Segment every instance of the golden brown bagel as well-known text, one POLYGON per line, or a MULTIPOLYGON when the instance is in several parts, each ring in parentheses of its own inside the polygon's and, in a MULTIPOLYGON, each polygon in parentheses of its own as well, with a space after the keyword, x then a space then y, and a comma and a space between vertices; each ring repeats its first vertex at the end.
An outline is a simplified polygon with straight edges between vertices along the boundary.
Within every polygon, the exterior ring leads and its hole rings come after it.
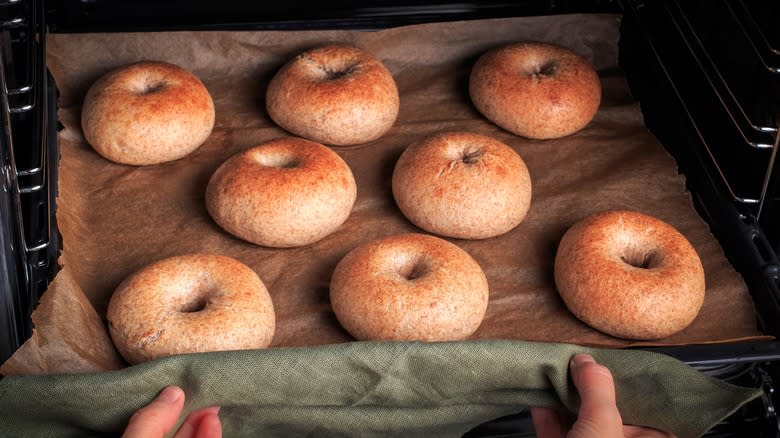
POLYGON ((305 51, 284 65, 269 83, 266 95, 266 104, 269 115, 279 126, 296 135, 329 145, 351 145, 365 143, 378 139, 393 126, 399 109, 399 97, 397 88, 392 76, 384 65, 367 52, 350 46, 332 45, 305 51))
POLYGON ((562 238, 555 260, 555 282, 562 299, 574 315, 587 324, 605 333, 622 338, 649 340, 665 338, 687 327, 696 317, 703 303, 705 292, 705 279, 703 267, 695 250, 682 234, 666 223, 651 216, 629 211, 607 211, 590 216, 572 226, 562 238))
POLYGON ((598 75, 590 64, 574 52, 562 47, 545 43, 528 42, 507 45, 489 51, 480 57, 473 67, 470 77, 470 96, 477 110, 497 125, 515 134, 532 139, 550 139, 566 136, 581 130, 591 121, 598 110, 601 98, 601 87, 598 75))
POLYGON ((194 254, 168 258, 148 265, 125 279, 112 295, 107 313, 110 334, 118 350, 129 363, 134 364, 174 354, 262 348, 271 344, 275 329, 275 319, 273 305, 266 287, 252 269, 232 258, 216 255, 194 254))
POLYGON ((357 189, 353 175, 347 164, 332 150, 320 144, 299 138, 290 137, 270 141, 235 155, 222 164, 212 176, 206 190, 206 206, 213 219, 225 230, 240 238, 256 244, 271 247, 295 247, 314 243, 332 233, 347 220, 356 199, 357 189))
POLYGON ((493 138, 469 132, 448 132, 434 135, 412 143, 402 154, 395 167, 392 178, 392 191, 397 204, 406 217, 413 223, 424 230, 444 236, 469 239, 481 239, 496 236, 507 232, 521 223, 529 210, 531 198, 531 179, 527 168, 521 157, 510 147, 493 138))
POLYGON ((342 326, 358 340, 410 340, 437 341, 465 339, 475 332, 484 317, 488 301, 488 284, 484 273, 476 261, 467 253, 455 245, 436 237, 422 234, 407 234, 383 238, 361 245, 346 255, 337 266, 331 279, 330 298, 335 313, 342 326))
POLYGON ((198 78, 182 68, 168 63, 147 61, 128 65, 109 72, 92 85, 85 96, 82 112, 82 128, 87 141, 101 156, 118 163, 136 165, 157 164, 182 158, 202 145, 211 133, 215 119, 214 105, 208 91, 198 78))

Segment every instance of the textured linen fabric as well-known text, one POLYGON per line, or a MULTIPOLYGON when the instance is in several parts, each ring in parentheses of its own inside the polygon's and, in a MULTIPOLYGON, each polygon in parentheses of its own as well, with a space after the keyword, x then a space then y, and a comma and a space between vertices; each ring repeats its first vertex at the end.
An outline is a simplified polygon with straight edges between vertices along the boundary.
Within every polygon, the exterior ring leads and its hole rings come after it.
POLYGON ((618 403, 625 422, 669 430, 681 438, 698 436, 747 402, 759 396, 761 390, 734 386, 704 375, 685 364, 664 355, 642 351, 595 349, 572 345, 490 340, 435 343, 359 342, 316 347, 241 351, 173 356, 112 372, 39 376, 13 376, 0 380, 0 437, 82 437, 119 435, 134 411, 151 401, 165 385, 181 385, 187 394, 186 411, 218 404, 225 437, 324 436, 459 436, 482 422, 534 406, 564 407, 575 413, 580 401, 568 378, 568 361, 574 353, 587 352, 612 370, 616 383, 618 403))

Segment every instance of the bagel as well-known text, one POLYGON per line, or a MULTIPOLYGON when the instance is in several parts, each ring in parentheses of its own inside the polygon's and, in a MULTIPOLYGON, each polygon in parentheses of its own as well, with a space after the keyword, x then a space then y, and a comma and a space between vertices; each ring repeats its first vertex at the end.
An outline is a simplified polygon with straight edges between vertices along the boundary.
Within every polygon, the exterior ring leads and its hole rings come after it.
POLYGON ((562 299, 571 312, 578 318, 595 329, 617 337, 641 340, 654 340, 667 337, 682 330, 693 322, 703 304, 705 293, 705 278, 703 266, 694 248, 682 234, 661 220, 641 213, 629 211, 607 211, 587 217, 569 228, 562 238, 555 258, 554 271, 555 283, 562 299))
POLYGON ((504 46, 488 51, 477 60, 472 69, 469 80, 469 91, 471 99, 478 111, 495 124, 517 135, 533 139, 549 139, 563 137, 579 131, 591 121, 598 110, 601 99, 601 87, 598 75, 589 63, 571 50, 552 44, 533 42, 524 42, 504 46))
POLYGON ((398 114, 400 102, 397 87, 391 74, 384 65, 370 54, 358 48, 341 45, 329 45, 301 53, 281 68, 271 80, 266 91, 266 109, 273 121, 289 132, 316 142, 339 146, 362 144, 378 139, 391 128, 398 114))
POLYGON ((110 300, 107 313, 109 332, 119 352, 131 365, 174 354, 264 348, 271 344, 275 329, 275 318, 273 305, 269 293, 261 280, 253 270, 235 259, 219 255, 194 254, 167 258, 151 264, 130 275, 118 286, 110 300))
POLYGON ((88 90, 84 100, 81 117, 82 129, 86 140, 98 154, 113 162, 132 165, 152 165, 179 159, 194 151, 208 139, 215 122, 215 111, 212 99, 207 89, 199 79, 185 69, 169 63, 146 61, 123 66, 108 73, 96 81, 88 90))
POLYGON ((382 238, 364 244, 351 251, 338 263, 330 282, 330 297, 335 315, 343 327, 357 340, 399 340, 440 341, 465 339, 476 331, 485 315, 489 294, 487 278, 477 262, 467 253, 455 245, 437 237, 421 234, 405 234, 382 238))
POLYGON ((353 175, 348 165, 332 150, 320 144, 299 138, 289 137, 270 141, 237 154, 222 164, 211 177, 206 190, 206 207, 215 222, 231 234, 258 245, 280 248, 304 246, 320 240, 332 233, 346 221, 356 200, 357 188, 353 175))
POLYGON ((483 239, 504 234, 522 222, 530 208, 531 196, 531 179, 524 161, 512 148, 493 138, 469 132, 447 132, 434 135, 412 143, 402 154, 395 167, 392 177, 392 192, 398 206, 405 216, 413 223, 426 231, 444 236, 467 239, 483 239))

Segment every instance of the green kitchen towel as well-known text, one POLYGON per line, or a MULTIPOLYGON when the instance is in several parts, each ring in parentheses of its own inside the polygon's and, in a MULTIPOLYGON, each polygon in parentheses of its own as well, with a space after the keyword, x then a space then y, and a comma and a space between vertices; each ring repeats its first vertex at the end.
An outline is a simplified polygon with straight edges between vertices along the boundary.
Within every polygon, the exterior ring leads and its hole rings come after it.
POLYGON ((761 395, 760 390, 733 386, 702 374, 683 363, 661 354, 639 351, 595 349, 571 345, 492 340, 437 343, 359 342, 304 348, 282 348, 173 356, 112 372, 41 376, 17 376, 0 379, 0 437, 83 437, 119 434, 134 411, 151 401, 164 386, 175 384, 184 388, 187 398, 185 411, 218 404, 225 437, 324 436, 459 436, 480 423, 535 406, 564 407, 575 413, 580 400, 568 377, 568 361, 577 352, 589 353, 612 370, 615 377, 619 406, 625 422, 667 430, 682 438, 699 436, 745 403, 761 395))

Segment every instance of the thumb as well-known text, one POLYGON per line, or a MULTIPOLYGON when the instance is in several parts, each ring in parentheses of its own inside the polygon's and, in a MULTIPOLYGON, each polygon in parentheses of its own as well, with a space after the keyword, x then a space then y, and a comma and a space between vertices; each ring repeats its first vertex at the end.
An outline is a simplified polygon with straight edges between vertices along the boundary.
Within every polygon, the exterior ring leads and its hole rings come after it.
POLYGON ((148 405, 140 409, 132 416, 124 433, 122 438, 161 438, 174 428, 183 408, 185 396, 181 388, 174 386, 168 386, 148 405))
POLYGON ((578 354, 571 359, 570 370, 574 384, 578 390, 581 400, 581 404, 577 420, 572 426, 569 438, 608 437, 624 437, 622 419, 616 405, 614 381, 609 369, 595 362, 590 355, 578 354))

